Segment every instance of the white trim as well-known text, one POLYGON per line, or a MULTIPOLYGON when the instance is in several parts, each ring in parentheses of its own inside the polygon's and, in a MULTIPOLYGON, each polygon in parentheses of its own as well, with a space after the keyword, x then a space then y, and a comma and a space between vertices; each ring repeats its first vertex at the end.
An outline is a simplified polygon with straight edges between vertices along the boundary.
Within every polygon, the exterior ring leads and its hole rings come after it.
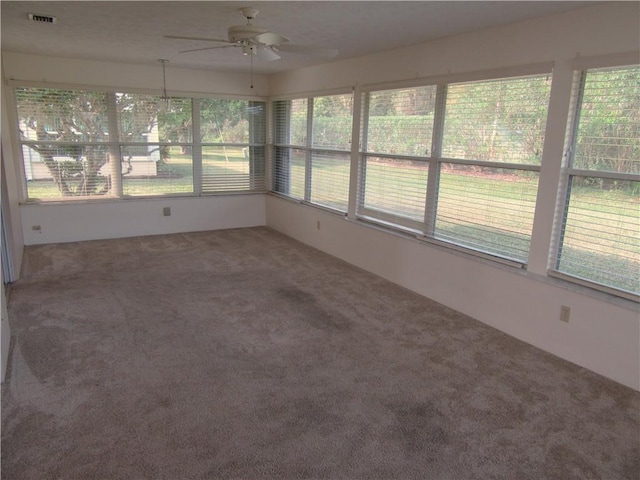
POLYGON ((640 296, 628 291, 618 289, 584 279, 580 277, 570 275, 550 268, 547 273, 548 276, 553 277, 585 287, 599 291, 611 295, 635 302, 636 303, 640 303, 640 296))
POLYGON ((366 84, 361 87, 361 93, 368 93, 372 91, 393 90, 443 84, 451 84, 482 81, 488 81, 547 74, 551 74, 553 69, 553 62, 538 63, 518 66, 449 74, 427 77, 423 77, 415 79, 371 84, 366 84))
MULTIPOLYGON (((19 80, 7 79, 6 84, 11 87, 34 88, 48 88, 52 89, 84 91, 111 93, 121 93, 140 94, 160 96, 161 92, 157 89, 125 87, 102 86, 67 83, 19 80)), ((171 90, 167 90, 167 96, 172 97, 199 98, 217 98, 237 100, 260 101, 265 102, 269 101, 269 96, 260 96, 240 95, 210 92, 198 92, 171 90)))
POLYGON ((325 90, 309 91, 291 94, 272 96, 268 97, 268 101, 271 102, 283 101, 301 99, 312 99, 317 97, 334 96, 334 95, 355 94, 355 86, 351 85, 346 87, 341 87, 325 90))
POLYGON ((623 68, 626 66, 640 65, 640 51, 632 51, 630 52, 626 52, 596 56, 576 57, 571 63, 571 68, 575 70, 581 70, 602 68, 615 67, 623 68))

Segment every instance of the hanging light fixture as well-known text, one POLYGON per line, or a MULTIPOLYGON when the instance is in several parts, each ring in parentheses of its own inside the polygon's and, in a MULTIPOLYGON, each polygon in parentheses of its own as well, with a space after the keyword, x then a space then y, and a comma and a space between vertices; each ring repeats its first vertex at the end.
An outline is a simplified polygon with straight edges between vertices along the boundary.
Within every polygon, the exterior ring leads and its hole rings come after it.
POLYGON ((163 108, 168 109, 170 105, 170 98, 167 94, 166 83, 166 64, 170 61, 166 59, 159 59, 158 62, 162 63, 163 81, 163 90, 162 94, 160 98, 160 104, 163 108))

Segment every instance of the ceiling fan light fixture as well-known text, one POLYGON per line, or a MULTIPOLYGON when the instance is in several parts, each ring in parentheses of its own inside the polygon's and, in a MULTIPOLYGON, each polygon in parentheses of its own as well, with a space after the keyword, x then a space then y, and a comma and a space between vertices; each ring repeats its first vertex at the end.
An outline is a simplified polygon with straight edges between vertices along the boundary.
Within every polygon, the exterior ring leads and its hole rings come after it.
POLYGON ((250 55, 256 55, 257 51, 257 45, 247 44, 248 45, 243 45, 242 50, 243 55, 247 56, 250 55))

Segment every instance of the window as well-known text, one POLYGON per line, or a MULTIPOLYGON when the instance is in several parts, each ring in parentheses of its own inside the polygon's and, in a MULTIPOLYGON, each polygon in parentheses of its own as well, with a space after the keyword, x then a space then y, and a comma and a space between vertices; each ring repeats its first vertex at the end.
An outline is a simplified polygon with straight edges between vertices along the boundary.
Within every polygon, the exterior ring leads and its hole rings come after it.
POLYGON ((419 231, 424 229, 426 196, 434 121, 436 90, 435 86, 422 87, 372 92, 366 96, 364 104, 367 113, 364 117, 363 131, 362 180, 358 210, 360 215, 419 231))
POLYGON ((303 99, 277 101, 273 102, 274 122, 274 167, 273 190, 279 193, 346 213, 348 203, 353 99, 352 94, 344 94, 303 99))
POLYGON ((110 132, 108 116, 108 94, 101 92, 71 91, 48 89, 30 89, 18 88, 16 92, 17 109, 28 196, 32 198, 52 198, 76 196, 90 197, 106 195, 112 193, 113 176, 117 171, 118 165, 110 155, 110 132))
POLYGON ((625 292, 636 299, 640 292, 640 66, 611 69, 594 69, 577 72, 574 93, 574 104, 567 143, 566 194, 554 270, 572 277, 625 292))
POLYGON ((77 197, 90 198, 147 196, 174 194, 184 195, 233 191, 264 191, 265 131, 265 102, 230 99, 175 97, 165 106, 156 95, 34 88, 16 88, 15 93, 18 121, 28 199, 65 200, 77 197), (200 111, 200 122, 193 123, 193 114, 200 111))
POLYGON ((116 94, 120 146, 120 157, 122 164, 122 194, 130 196, 143 196, 193 192, 193 160, 192 105, 189 98, 173 98, 166 108, 161 108, 157 96, 134 94, 116 94))
POLYGON ((430 238, 523 263, 527 261, 532 227, 551 79, 545 75, 369 92, 364 95, 360 181, 357 212, 359 217, 416 232, 430 238))
POLYGON ((449 85, 447 89, 442 146, 442 158, 448 160, 441 163, 434 237, 471 248, 525 263, 527 261, 532 228, 550 89, 550 79, 545 75, 449 85))
POLYGON ((202 189, 203 193, 240 190, 265 190, 265 173, 264 169, 266 132, 265 121, 265 106, 263 102, 249 102, 236 100, 207 98, 200 101, 200 120, 202 151, 202 189))

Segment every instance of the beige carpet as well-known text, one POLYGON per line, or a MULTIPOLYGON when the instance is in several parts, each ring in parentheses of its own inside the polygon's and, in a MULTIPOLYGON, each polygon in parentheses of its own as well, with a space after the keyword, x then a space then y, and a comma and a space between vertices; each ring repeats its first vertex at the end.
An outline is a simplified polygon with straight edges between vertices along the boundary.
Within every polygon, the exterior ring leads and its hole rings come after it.
POLYGON ((638 479, 640 472, 640 394, 538 350, 471 319, 266 228, 257 228, 31 247, 26 250, 23 278, 12 287, 9 305, 14 340, 8 381, 2 388, 2 479, 222 479, 226 478, 431 479, 638 479))

